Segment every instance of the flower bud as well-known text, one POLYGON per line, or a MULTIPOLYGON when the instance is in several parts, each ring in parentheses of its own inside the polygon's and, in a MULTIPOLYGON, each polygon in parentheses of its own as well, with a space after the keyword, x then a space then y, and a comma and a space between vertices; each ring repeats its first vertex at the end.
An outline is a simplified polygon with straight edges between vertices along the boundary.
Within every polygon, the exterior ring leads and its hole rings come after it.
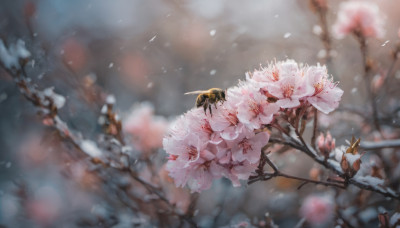
POLYGON ((324 133, 320 133, 320 135, 317 140, 317 143, 319 151, 323 152, 322 151, 324 150, 325 138, 323 134, 324 133))
POLYGON ((326 135, 326 137, 321 133, 317 140, 317 145, 319 150, 326 158, 329 157, 330 152, 335 148, 335 138, 334 140, 329 132, 326 135))
POLYGON ((342 159, 340 165, 341 163, 341 166, 342 170, 346 173, 348 171, 349 167, 347 160, 345 155, 343 153, 342 159))
POLYGON ((343 171, 348 177, 352 177, 360 170, 361 164, 361 158, 364 153, 360 154, 358 152, 358 148, 360 144, 360 139, 356 140, 355 139, 353 135, 349 148, 347 148, 346 152, 342 154, 342 158, 340 164, 343 171))
POLYGON ((360 168, 361 163, 361 159, 357 159, 353 164, 353 170, 357 172, 360 168))

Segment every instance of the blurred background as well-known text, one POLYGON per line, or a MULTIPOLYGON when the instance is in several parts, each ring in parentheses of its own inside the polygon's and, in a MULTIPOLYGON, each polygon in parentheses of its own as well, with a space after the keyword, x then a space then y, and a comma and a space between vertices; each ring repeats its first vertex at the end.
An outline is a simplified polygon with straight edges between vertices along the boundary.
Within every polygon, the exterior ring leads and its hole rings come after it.
MULTIPOLYGON (((115 1, 99 0, 1 0, 0 5, 0 37, 11 42, 19 38, 25 41, 35 60, 28 67, 28 75, 43 88, 53 86, 56 92, 67 98, 67 103, 60 113, 72 128, 80 130, 87 138, 93 138, 101 129, 97 121, 105 94, 113 94, 116 98, 116 108, 122 117, 127 116, 136 102, 148 101, 154 106, 155 114, 171 119, 194 107, 195 96, 184 96, 185 92, 213 87, 226 88, 236 85, 239 79, 245 79, 245 73, 275 60, 293 59, 311 65, 325 62, 324 47, 318 36, 318 18, 310 8, 307 0, 257 0, 253 1, 211 0, 119 0, 115 1)), ((71 227, 71 219, 81 212, 97 214, 108 210, 94 196, 97 181, 78 167, 73 167, 80 181, 63 174, 63 167, 73 165, 63 160, 63 153, 70 148, 54 139, 53 132, 42 126, 34 107, 20 94, 12 78, 5 71, 0 70, 0 224, 17 227, 23 224, 27 227, 71 227), (29 194, 31 199, 22 211, 16 186, 27 185, 28 193, 18 192, 19 195, 29 194)), ((221 219, 217 224, 228 225, 232 215, 238 221, 270 213, 282 227, 293 227, 299 220, 299 197, 321 190, 319 186, 307 185, 299 191, 295 190, 299 183, 278 179, 239 188, 230 187, 229 181, 222 180, 211 189, 201 194, 202 203, 198 205, 199 214, 203 216, 205 221, 212 216, 217 205, 224 207, 221 219)), ((342 40, 332 40, 334 58, 329 66, 329 71, 345 92, 340 105, 366 105, 362 74, 361 57, 357 41, 348 37, 342 40)), ((379 67, 384 71, 389 67, 390 53, 398 39, 398 31, 400 24, 400 0, 374 0, 386 17, 386 34, 383 40, 369 40, 371 55, 379 59, 379 67)), ((330 130, 339 146, 353 134, 360 135, 363 130, 356 117, 347 115, 348 122, 330 123, 327 116, 323 129, 330 130)), ((307 176, 312 162, 298 152, 283 155, 275 162, 289 172, 307 176)), ((333 25, 340 0, 329 2, 328 25, 333 25)), ((395 84, 400 77, 397 71, 395 84)))

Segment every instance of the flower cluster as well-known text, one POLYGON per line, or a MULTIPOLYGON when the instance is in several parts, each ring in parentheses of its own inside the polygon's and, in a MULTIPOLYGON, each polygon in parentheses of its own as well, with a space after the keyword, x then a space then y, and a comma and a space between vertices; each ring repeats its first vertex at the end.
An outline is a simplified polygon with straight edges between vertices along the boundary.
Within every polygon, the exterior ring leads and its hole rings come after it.
POLYGON ((363 1, 352 1, 341 3, 336 23, 333 26, 333 31, 335 36, 340 39, 349 34, 353 33, 357 35, 361 35, 367 37, 381 38, 385 34, 383 27, 384 23, 384 19, 379 10, 378 6, 372 3, 363 1))
POLYGON ((268 143, 269 134, 266 130, 265 126, 271 123, 281 110, 301 108, 312 106, 325 113, 329 113, 337 107, 343 93, 329 77, 325 66, 301 66, 291 59, 281 62, 270 63, 267 67, 247 75, 246 80, 240 82, 238 86, 227 89, 225 102, 217 105, 212 111, 213 115, 206 114, 201 108, 192 109, 177 119, 172 125, 167 135, 163 141, 164 148, 169 155, 167 167, 170 176, 174 179, 177 186, 183 186, 187 184, 194 191, 201 191, 210 187, 213 179, 221 178, 223 176, 229 178, 235 186, 240 186, 240 180, 246 180, 257 167, 260 157, 262 147, 268 143))

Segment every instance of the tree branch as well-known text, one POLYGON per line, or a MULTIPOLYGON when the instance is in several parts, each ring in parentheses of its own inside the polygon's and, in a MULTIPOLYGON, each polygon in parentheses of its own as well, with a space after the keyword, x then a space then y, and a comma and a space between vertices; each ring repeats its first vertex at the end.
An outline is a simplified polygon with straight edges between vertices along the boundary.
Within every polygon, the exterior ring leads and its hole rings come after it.
POLYGON ((360 148, 367 150, 373 150, 387 148, 399 148, 400 146, 400 139, 395 139, 397 140, 386 140, 375 142, 371 142, 367 141, 361 142, 360 148))

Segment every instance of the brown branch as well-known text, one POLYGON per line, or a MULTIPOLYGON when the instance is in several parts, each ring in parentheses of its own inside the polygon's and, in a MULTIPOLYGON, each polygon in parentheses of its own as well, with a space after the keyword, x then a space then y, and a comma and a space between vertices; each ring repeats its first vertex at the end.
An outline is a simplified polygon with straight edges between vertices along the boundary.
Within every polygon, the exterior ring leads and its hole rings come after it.
POLYGON ((400 43, 398 43, 395 49, 392 54, 392 61, 387 72, 385 76, 385 80, 383 85, 384 86, 380 87, 385 89, 385 93, 383 95, 384 97, 387 93, 387 91, 391 85, 391 83, 393 79, 392 73, 394 72, 395 66, 399 57, 400 49, 400 43))
POLYGON ((362 57, 363 68, 364 72, 364 77, 365 87, 368 98, 371 102, 372 114, 374 126, 380 133, 383 136, 379 121, 379 116, 377 108, 377 104, 375 94, 371 89, 370 82, 371 84, 371 68, 372 68, 370 60, 368 58, 368 49, 366 39, 361 33, 356 31, 354 35, 359 43, 362 57))
POLYGON ((315 107, 314 109, 314 113, 313 128, 313 132, 311 140, 311 145, 315 150, 316 148, 316 140, 318 125, 318 111, 315 107))
MULTIPOLYGON (((345 186, 337 183, 321 181, 314 180, 295 176, 284 173, 278 170, 278 169, 274 163, 267 157, 269 156, 264 156, 264 158, 266 162, 274 171, 273 173, 263 173, 256 176, 251 176, 249 179, 248 183, 249 185, 254 183, 258 181, 264 181, 269 180, 275 177, 281 177, 289 179, 298 180, 307 183, 311 183, 319 185, 330 186, 340 188, 345 188, 345 186)), ((305 184, 303 183, 302 185, 297 188, 299 189, 305 184)))
POLYGON ((325 159, 324 157, 320 156, 307 145, 301 135, 295 130, 296 135, 298 140, 292 137, 287 138, 283 141, 279 139, 273 138, 270 139, 270 142, 280 143, 281 144, 288 145, 303 152, 311 158, 316 162, 328 169, 332 171, 345 180, 345 185, 351 184, 360 188, 361 189, 372 191, 380 194, 386 197, 389 197, 395 199, 400 200, 400 194, 393 191, 387 191, 384 187, 380 187, 374 186, 356 179, 347 177, 345 173, 341 169, 339 163, 330 159, 325 159))
POLYGON ((369 142, 367 141, 361 142, 360 148, 362 149, 369 150, 374 150, 386 148, 399 148, 400 146, 400 139, 395 139, 397 140, 386 140, 375 142, 369 142))
POLYGON ((322 32, 319 37, 321 40, 323 44, 326 54, 325 60, 328 65, 330 63, 332 58, 330 54, 332 48, 332 44, 327 21, 327 17, 328 7, 325 5, 321 5, 321 3, 320 2, 315 0, 311 0, 311 4, 313 4, 315 10, 318 16, 320 27, 321 25, 322 32))

